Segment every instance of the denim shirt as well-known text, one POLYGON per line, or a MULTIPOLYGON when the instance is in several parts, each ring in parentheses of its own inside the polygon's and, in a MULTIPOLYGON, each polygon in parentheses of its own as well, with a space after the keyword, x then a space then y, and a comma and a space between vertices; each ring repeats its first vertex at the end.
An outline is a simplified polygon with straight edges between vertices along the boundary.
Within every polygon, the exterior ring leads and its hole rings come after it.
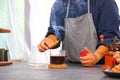
MULTIPOLYGON (((120 24, 120 20, 118 8, 114 0, 90 0, 90 11, 92 14, 95 27, 97 32, 98 38, 99 42, 98 40, 98 45, 102 44, 106 44, 110 43, 115 36, 120 36, 119 26, 120 24), (104 40, 102 43, 99 38, 99 37, 102 33, 104 36, 104 40)), ((70 0, 56 0, 51 9, 50 20, 50 24, 48 28, 48 32, 47 32, 46 36, 49 34, 55 34, 57 38, 61 41, 63 41, 64 37, 65 37, 65 33, 64 20, 66 18, 66 14, 68 2, 70 0)), ((71 18, 79 17, 80 16, 85 14, 86 12, 87 14, 87 0, 71 0, 69 11, 68 17, 71 18)))

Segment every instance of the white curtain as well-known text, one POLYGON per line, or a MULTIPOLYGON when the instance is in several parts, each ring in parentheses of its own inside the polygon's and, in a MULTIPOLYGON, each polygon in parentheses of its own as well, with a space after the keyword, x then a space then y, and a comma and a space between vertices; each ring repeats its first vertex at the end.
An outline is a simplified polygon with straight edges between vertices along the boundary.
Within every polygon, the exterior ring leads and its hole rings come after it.
MULTIPOLYGON (((9 12, 8 16, 9 22, 8 21, 9 25, 9 29, 11 30, 11 33, 7 35, 6 40, 11 59, 19 59, 24 58, 26 60, 30 57, 30 53, 32 52, 31 48, 36 47, 39 43, 44 37, 47 31, 48 26, 49 22, 49 18, 51 7, 54 1, 55 0, 51 0, 50 2, 47 0, 22 0, 18 1, 14 0, 7 0, 8 2, 8 8, 9 12), (22 3, 21 2, 26 4, 21 6, 20 5, 16 3, 22 3), (20 18, 22 21, 19 22, 20 18), (25 12, 25 16, 24 14, 25 12)), ((37 53, 39 53, 38 50, 37 53)))
POLYGON ((115 0, 119 9, 119 15, 120 13, 120 0, 115 0))
POLYGON ((18 2, 23 3, 24 0, 19 0, 17 3, 16 0, 7 0, 8 4, 7 2, 8 6, 8 24, 9 28, 11 31, 12 32, 8 34, 6 38, 7 45, 10 55, 11 59, 19 59, 24 58, 24 47, 23 49, 24 45, 24 35, 23 33, 24 29, 23 31, 24 21, 24 15, 23 10, 24 12, 24 6, 20 6, 19 4, 20 3, 18 2))

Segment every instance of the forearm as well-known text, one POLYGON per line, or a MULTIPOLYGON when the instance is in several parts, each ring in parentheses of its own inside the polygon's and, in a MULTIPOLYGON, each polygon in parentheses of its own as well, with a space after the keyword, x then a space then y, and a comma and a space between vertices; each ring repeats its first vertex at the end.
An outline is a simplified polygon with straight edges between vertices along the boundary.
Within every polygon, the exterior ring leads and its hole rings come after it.
POLYGON ((94 54, 96 61, 95 63, 97 63, 105 54, 108 50, 108 47, 104 46, 105 45, 100 45, 96 50, 94 53, 94 54))

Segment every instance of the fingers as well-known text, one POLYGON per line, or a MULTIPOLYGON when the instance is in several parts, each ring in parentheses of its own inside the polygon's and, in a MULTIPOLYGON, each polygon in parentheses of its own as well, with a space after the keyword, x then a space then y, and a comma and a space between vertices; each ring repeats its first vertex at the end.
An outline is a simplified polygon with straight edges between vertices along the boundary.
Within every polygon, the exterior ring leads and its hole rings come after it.
POLYGON ((91 66, 89 67, 94 66, 95 59, 94 58, 94 53, 93 55, 92 51, 85 47, 84 50, 87 54, 87 55, 83 57, 81 55, 80 58, 80 62, 81 62, 83 66, 91 66))
POLYGON ((82 66, 88 67, 92 66, 91 65, 89 61, 83 61, 82 66))
POLYGON ((59 40, 55 41, 50 40, 52 39, 46 38, 45 39, 44 38, 38 46, 38 50, 41 52, 43 52, 56 46, 59 42, 59 40))
POLYGON ((49 49, 48 44, 49 46, 50 41, 48 40, 46 39, 48 38, 46 38, 42 40, 38 46, 37 46, 39 51, 42 52, 43 52, 49 49))
POLYGON ((86 56, 84 57, 80 57, 80 61, 83 63, 87 64, 87 63, 91 62, 91 58, 88 57, 90 56, 86 56))
POLYGON ((86 57, 80 57, 80 62, 81 62, 83 66, 89 67, 93 66, 93 62, 92 59, 88 58, 88 56, 84 56, 86 57))

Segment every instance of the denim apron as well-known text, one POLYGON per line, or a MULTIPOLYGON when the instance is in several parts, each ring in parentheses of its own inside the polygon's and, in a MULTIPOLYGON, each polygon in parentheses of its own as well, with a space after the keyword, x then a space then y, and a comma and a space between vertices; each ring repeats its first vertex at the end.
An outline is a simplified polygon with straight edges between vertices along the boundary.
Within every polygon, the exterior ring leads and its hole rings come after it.
POLYGON ((81 16, 74 18, 68 18, 69 8, 70 4, 70 0, 69 0, 67 10, 65 21, 65 37, 62 43, 62 49, 66 50, 66 58, 67 60, 72 62, 76 62, 80 61, 80 54, 79 56, 80 50, 81 52, 84 48, 85 47, 86 47, 92 51, 93 51, 97 48, 96 47, 98 40, 96 31, 93 21, 92 14, 90 12, 90 1, 88 0, 88 13, 85 14, 81 16))

